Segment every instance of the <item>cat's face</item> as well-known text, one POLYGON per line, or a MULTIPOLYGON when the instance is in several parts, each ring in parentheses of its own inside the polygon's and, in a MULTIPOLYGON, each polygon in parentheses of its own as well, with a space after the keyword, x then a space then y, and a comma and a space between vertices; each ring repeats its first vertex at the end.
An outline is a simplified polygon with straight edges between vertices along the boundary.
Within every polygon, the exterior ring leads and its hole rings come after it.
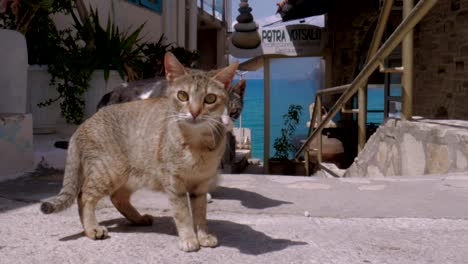
POLYGON ((202 124, 206 122, 213 123, 217 123, 221 122, 221 117, 226 110, 228 98, 227 89, 231 83, 237 68, 237 63, 231 65, 219 71, 213 76, 208 73, 202 72, 188 72, 177 60, 172 54, 168 53, 165 57, 165 61, 166 77, 168 81, 168 96, 171 102, 170 106, 172 114, 180 122, 185 124, 196 125, 202 124))
POLYGON ((184 121, 191 124, 200 124, 207 121, 218 120, 225 110, 227 99, 227 94, 226 90, 222 84, 200 74, 195 75, 189 75, 180 77, 172 83, 168 93, 171 103, 172 109, 180 121, 184 121))
POLYGON ((246 81, 242 79, 238 81, 235 85, 229 88, 228 93, 228 101, 227 110, 229 115, 232 120, 234 120, 238 119, 243 109, 243 99, 245 92, 246 85, 246 81))

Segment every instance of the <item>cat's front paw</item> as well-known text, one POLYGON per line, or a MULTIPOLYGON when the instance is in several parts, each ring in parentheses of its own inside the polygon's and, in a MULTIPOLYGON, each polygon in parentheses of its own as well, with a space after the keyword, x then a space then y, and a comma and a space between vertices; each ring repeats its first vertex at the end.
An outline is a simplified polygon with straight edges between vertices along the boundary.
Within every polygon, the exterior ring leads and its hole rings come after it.
POLYGON ((200 245, 197 239, 195 238, 188 238, 186 239, 180 239, 179 244, 179 249, 186 252, 190 252, 197 251, 200 249, 200 245))
POLYGON ((146 215, 144 215, 136 221, 133 222, 134 225, 143 226, 151 226, 153 222, 153 217, 150 215, 144 214, 146 215))
POLYGON ((95 226, 85 230, 85 232, 86 236, 94 240, 100 240, 104 239, 108 237, 108 231, 106 227, 104 226, 95 226))
POLYGON ((198 237, 199 244, 203 247, 214 247, 218 246, 219 243, 217 237, 213 235, 209 234, 202 234, 204 235, 199 234, 198 237))

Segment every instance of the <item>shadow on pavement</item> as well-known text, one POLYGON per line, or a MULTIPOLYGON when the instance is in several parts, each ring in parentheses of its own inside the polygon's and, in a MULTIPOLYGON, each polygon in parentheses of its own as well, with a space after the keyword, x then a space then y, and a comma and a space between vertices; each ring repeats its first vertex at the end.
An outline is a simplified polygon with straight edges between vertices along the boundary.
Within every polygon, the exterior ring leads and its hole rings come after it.
MULTIPOLYGON (((10 210, 36 203, 58 194, 62 186, 63 176, 63 171, 39 167, 36 171, 23 177, 8 181, 0 182, 0 199, 5 199, 3 202, 0 200, 0 213, 10 210)), ((226 200, 239 200, 243 206, 252 209, 264 209, 279 206, 285 204, 292 204, 292 202, 277 200, 269 198, 254 192, 235 188, 219 186, 212 194, 213 199, 226 200)))
POLYGON ((213 198, 213 199, 226 200, 240 200, 242 205, 248 208, 255 209, 264 209, 268 208, 275 207, 285 204, 292 204, 292 202, 277 200, 272 199, 261 195, 257 193, 236 188, 234 188, 219 186, 215 191, 211 193, 213 198))
MULTIPOLYGON (((223 220, 208 220, 208 224, 210 231, 217 236, 220 242, 220 246, 236 248, 243 254, 254 255, 259 255, 271 252, 280 251, 291 246, 302 245, 306 245, 306 242, 294 241, 286 239, 276 239, 269 236, 246 225, 223 220)), ((152 232, 166 235, 177 236, 177 232, 172 217, 166 216, 162 217, 154 217, 154 221, 152 226, 135 226, 128 223, 124 218, 120 218, 104 221, 99 223, 108 227, 109 234, 112 238, 112 233, 116 232, 121 233, 148 233, 152 232)), ((82 231, 81 233, 75 234, 61 238, 60 241, 66 241, 75 240, 85 236, 82 231)))
POLYGON ((16 179, 0 182, 0 197, 3 201, 0 204, 0 213, 36 203, 38 203, 43 200, 58 194, 62 186, 63 176, 63 171, 40 167, 37 170, 22 177, 16 179))

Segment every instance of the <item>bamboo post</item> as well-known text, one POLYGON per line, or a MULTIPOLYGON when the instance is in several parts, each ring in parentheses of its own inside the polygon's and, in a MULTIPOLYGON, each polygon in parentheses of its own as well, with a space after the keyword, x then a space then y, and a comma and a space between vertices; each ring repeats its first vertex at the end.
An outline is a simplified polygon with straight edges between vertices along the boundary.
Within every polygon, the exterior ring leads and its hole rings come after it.
MULTIPOLYGON (((403 67, 402 86, 402 118, 405 120, 410 120, 412 117, 412 113, 413 105, 412 107, 413 93, 413 78, 414 74, 413 67, 413 51, 414 53, 413 44, 413 30, 410 30, 406 35, 402 43, 402 63, 403 67)), ((414 0, 404 0, 403 3, 403 18, 406 18, 410 13, 414 5, 414 0)))
MULTIPOLYGON (((317 149, 317 159, 319 164, 322 163, 322 129, 319 130, 319 128, 317 127, 318 132, 317 149)), ((313 112, 317 111, 317 123, 320 124, 322 120, 322 116, 321 112, 322 108, 322 98, 321 96, 317 96, 316 98, 316 102, 315 111, 313 112)))
MULTIPOLYGON (((368 101, 367 78, 359 88, 358 93, 358 105, 359 109, 358 116, 358 151, 361 151, 364 147, 367 138, 366 134, 367 114, 367 99, 368 101)), ((370 48, 367 55, 366 62, 376 53, 382 41, 382 39, 385 29, 393 4, 394 0, 385 0, 381 11, 379 17, 377 24, 370 46, 370 48)))
POLYGON ((268 174, 269 170, 268 162, 270 155, 270 58, 264 56, 264 173, 268 174))

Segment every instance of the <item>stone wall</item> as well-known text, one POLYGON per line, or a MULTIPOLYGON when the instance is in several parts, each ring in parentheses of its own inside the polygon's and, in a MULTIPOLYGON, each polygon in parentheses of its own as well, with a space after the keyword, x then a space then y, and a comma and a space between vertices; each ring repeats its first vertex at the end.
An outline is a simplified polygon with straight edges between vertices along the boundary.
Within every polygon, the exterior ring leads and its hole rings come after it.
POLYGON ((348 170, 346 171, 345 176, 372 177, 392 176, 396 175, 415 176, 430 174, 468 171, 468 121, 437 121, 433 120, 409 121, 404 121, 389 119, 384 125, 380 126, 376 133, 372 135, 365 147, 348 170))
MULTIPOLYGON (((468 0, 440 0, 421 22, 415 28, 414 56, 415 68, 413 110, 414 115, 435 119, 467 119, 468 113, 468 106, 465 102, 465 98, 468 98, 468 0)), ((356 75, 366 56, 370 41, 372 37, 379 10, 378 1, 364 0, 357 5, 354 1, 339 0, 330 11, 327 18, 327 24, 330 35, 329 44, 332 67, 331 68, 331 86, 343 85, 351 82, 356 75)), ((401 20, 401 11, 393 11, 390 20, 391 28, 395 28, 401 20)))
MULTIPOLYGON (((359 69, 366 57, 370 43, 379 14, 378 1, 370 0, 363 0, 356 4, 356 1, 342 0, 336 0, 329 11, 327 17, 327 28, 329 35, 327 53, 327 67, 326 87, 332 87, 351 83, 357 74, 359 69)), ((351 163, 353 158, 357 155, 357 127, 352 119, 352 115, 345 114, 340 116, 340 127, 346 127, 346 132, 341 139, 345 147, 346 156, 349 157, 347 164, 351 163)), ((324 97, 324 106, 332 107, 341 94, 324 97)), ((349 102, 346 108, 352 108, 351 102, 349 102)))
POLYGON ((329 12, 327 19, 327 28, 329 31, 329 45, 332 61, 332 86, 336 86, 350 83, 357 73, 358 66, 363 59, 365 59, 370 42, 378 16, 378 1, 372 0, 360 0, 358 6, 355 1, 343 0, 337 0, 329 12))
POLYGON ((465 100, 468 96, 468 0, 440 0, 416 28, 415 33, 415 71, 414 114, 427 118, 454 119, 466 119, 468 115, 468 105, 465 100))

